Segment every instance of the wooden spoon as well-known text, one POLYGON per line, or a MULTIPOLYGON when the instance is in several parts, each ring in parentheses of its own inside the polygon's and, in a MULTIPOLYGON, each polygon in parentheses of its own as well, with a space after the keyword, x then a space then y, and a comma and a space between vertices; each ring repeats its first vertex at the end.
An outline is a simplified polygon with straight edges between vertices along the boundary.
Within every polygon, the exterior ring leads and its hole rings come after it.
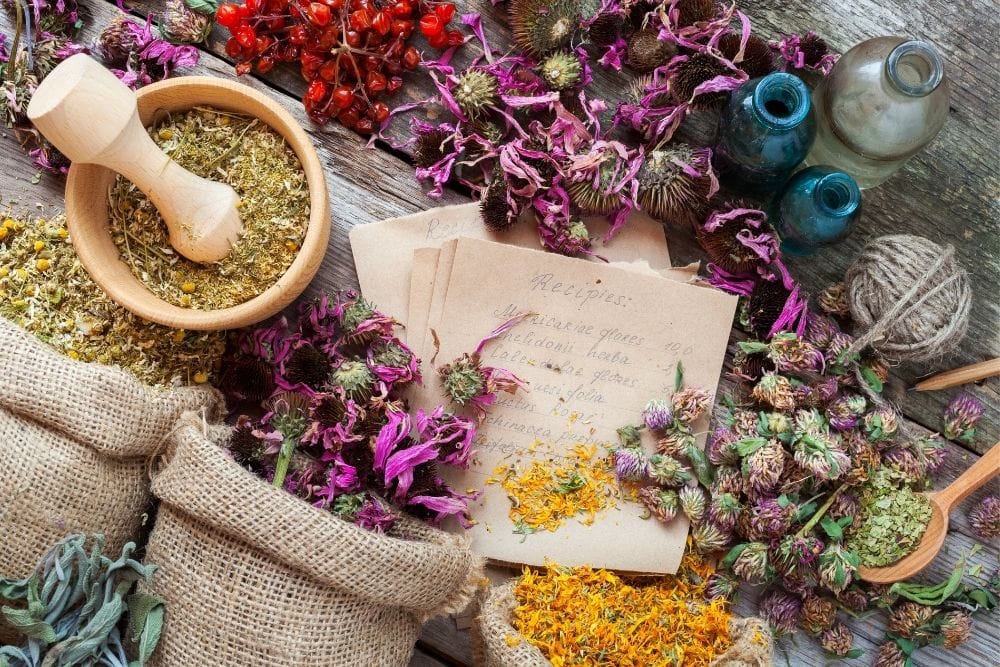
POLYGON ((947 534, 950 511, 970 494, 1000 473, 1000 441, 945 489, 927 494, 931 503, 932 514, 930 521, 916 550, 899 561, 889 566, 878 568, 861 567, 858 572, 861 578, 872 583, 885 584, 907 579, 921 571, 936 557, 944 542, 947 534))
MULTIPOLYGON (((162 216, 169 232, 170 243, 181 255, 198 262, 216 262, 226 257, 243 230, 237 207, 240 198, 229 185, 196 176, 173 161, 153 142, 140 122, 135 94, 105 68, 85 54, 77 54, 64 61, 51 71, 38 87, 29 104, 27 114, 39 131, 73 162, 97 164, 121 173, 146 194, 162 216)), ((94 193, 94 197, 103 197, 106 193, 94 193)))

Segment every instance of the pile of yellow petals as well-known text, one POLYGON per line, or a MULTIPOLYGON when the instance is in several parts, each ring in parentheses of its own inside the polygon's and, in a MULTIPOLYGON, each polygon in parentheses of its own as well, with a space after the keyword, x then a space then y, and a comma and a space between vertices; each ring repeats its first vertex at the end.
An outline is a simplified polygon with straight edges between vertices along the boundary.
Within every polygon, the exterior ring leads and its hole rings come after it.
MULTIPOLYGON (((515 532, 527 534, 541 530, 556 531, 566 520, 579 516, 580 524, 591 525, 599 512, 615 506, 619 495, 616 479, 608 457, 597 457, 597 446, 578 444, 573 446, 565 457, 554 457, 544 460, 535 459, 526 467, 519 463, 503 465, 496 468, 486 484, 499 484, 505 491, 511 503, 509 517, 515 527, 515 532)), ((537 452, 534 446, 530 452, 537 452)))
POLYGON ((566 568, 549 564, 543 572, 525 571, 514 591, 518 605, 513 612, 513 626, 528 642, 536 647, 557 667, 568 665, 617 665, 623 667, 683 666, 688 667, 705 666, 730 647, 729 623, 731 615, 723 598, 705 602, 705 588, 714 568, 689 549, 676 575, 653 578, 624 579, 610 571, 587 568, 566 568))

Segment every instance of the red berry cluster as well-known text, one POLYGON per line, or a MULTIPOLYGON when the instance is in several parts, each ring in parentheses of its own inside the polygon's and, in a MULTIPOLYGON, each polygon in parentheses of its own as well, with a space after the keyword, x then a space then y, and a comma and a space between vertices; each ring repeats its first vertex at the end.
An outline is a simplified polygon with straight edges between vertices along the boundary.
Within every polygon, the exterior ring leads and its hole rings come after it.
POLYGON ((402 72, 416 68, 421 54, 408 41, 417 26, 432 48, 456 47, 464 42, 464 34, 447 28, 456 13, 454 3, 428 0, 244 0, 244 4, 222 3, 217 10, 216 20, 232 34, 225 47, 226 53, 237 61, 236 72, 244 75, 253 67, 262 74, 280 62, 299 62, 302 76, 309 83, 303 98, 306 111, 315 122, 322 124, 334 117, 345 126, 363 134, 370 134, 390 115, 389 107, 378 98, 399 92, 403 85, 402 72))

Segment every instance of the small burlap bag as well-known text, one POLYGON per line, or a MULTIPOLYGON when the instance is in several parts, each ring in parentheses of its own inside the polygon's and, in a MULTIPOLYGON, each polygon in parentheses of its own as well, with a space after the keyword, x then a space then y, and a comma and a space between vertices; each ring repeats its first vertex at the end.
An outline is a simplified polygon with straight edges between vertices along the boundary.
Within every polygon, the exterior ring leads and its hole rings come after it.
MULTIPOLYGON (((481 667, 552 667, 552 663, 546 659, 540 650, 526 641, 511 624, 511 616, 517 604, 514 592, 516 583, 512 581, 492 588, 482 597, 473 625, 472 634, 475 661, 481 667)), ((765 622, 757 618, 734 618, 730 623, 730 633, 733 643, 726 652, 716 657, 712 663, 712 667, 766 667, 773 664, 773 645, 771 633, 765 622)))
MULTIPOLYGON (((205 406, 216 410, 222 401, 214 390, 192 388, 171 390, 149 388, 123 371, 99 365, 76 362, 61 355, 15 325, 0 318, 0 538, 0 577, 17 578, 28 576, 44 553, 68 533, 104 533, 108 553, 118 553, 126 542, 136 539, 149 502, 148 460, 159 452, 166 441, 166 436, 182 412, 205 406)), ((10 639, 10 632, 0 618, 0 639, 10 639)))
POLYGON ((226 436, 206 426, 193 415, 185 415, 174 432, 174 442, 153 482, 153 492, 160 500, 160 508, 147 550, 147 560, 159 566, 149 590, 167 600, 164 631, 152 664, 169 667, 193 665, 295 667, 372 667, 408 664, 423 619, 465 608, 482 579, 482 559, 469 552, 466 540, 409 519, 399 521, 390 536, 367 531, 276 488, 241 468, 216 443, 226 436))

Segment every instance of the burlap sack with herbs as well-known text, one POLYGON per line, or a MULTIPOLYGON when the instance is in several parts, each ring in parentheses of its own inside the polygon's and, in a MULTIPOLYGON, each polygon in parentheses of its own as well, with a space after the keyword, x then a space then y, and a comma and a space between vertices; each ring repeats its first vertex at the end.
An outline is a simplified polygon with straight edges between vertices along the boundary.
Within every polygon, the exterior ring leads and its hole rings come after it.
POLYGON ((468 604, 482 579, 482 559, 469 552, 467 539, 434 529, 414 519, 399 520, 389 535, 365 530, 265 482, 236 464, 219 445, 228 435, 228 430, 208 427, 193 415, 184 415, 174 433, 174 442, 154 476, 153 493, 161 502, 145 558, 159 566, 149 590, 166 599, 166 624, 152 664, 163 666, 184 665, 298 667, 371 667, 408 664, 423 620, 462 609, 468 604))
MULTIPOLYGON (((136 540, 149 502, 148 460, 160 452, 180 414, 206 405, 213 411, 223 404, 216 391, 201 388, 153 389, 118 369, 74 361, 61 355, 9 321, 0 319, 0 530, 0 577, 19 578, 29 575, 42 555, 69 533, 104 533, 108 552, 119 552, 126 542, 136 540)), ((0 617, 0 640, 11 638, 0 617)))
MULTIPOLYGON (((474 659, 479 667, 552 667, 552 663, 544 656, 540 650, 525 640, 511 624, 511 617, 517 604, 514 591, 516 580, 488 590, 479 601, 479 607, 474 619, 472 631, 474 659)), ((733 642, 728 650, 713 660, 712 667, 766 667, 773 664, 773 646, 772 635, 765 622, 758 618, 733 618, 730 623, 730 635, 733 642)))

